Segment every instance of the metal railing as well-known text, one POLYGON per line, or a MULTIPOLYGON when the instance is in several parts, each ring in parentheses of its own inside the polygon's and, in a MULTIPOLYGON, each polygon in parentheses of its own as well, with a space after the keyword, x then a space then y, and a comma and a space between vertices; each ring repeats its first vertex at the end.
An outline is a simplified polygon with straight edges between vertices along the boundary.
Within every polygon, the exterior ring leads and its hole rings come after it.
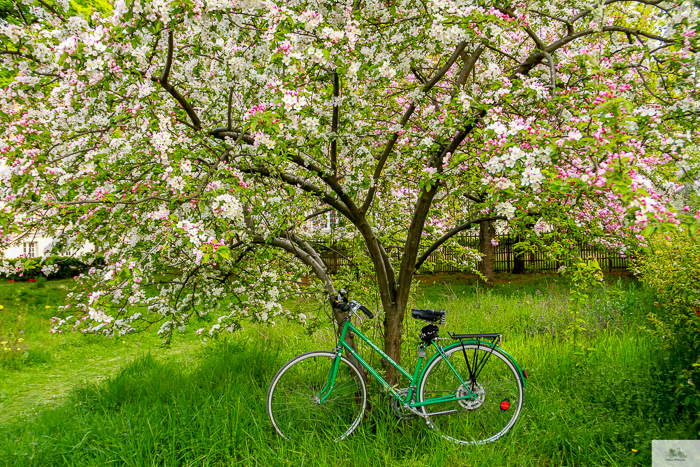
MULTIPOLYGON (((497 235, 495 238, 499 244, 495 248, 494 268, 496 272, 512 272, 518 260, 524 271, 538 272, 557 271, 563 264, 552 258, 546 247, 532 251, 523 252, 514 248, 518 242, 515 236, 509 235, 497 235)), ((573 245, 572 253, 583 258, 595 258, 603 271, 626 270, 630 265, 629 259, 615 250, 607 249, 588 241, 580 241, 573 245)), ((446 246, 433 252, 419 270, 418 274, 467 272, 467 268, 463 265, 466 258, 463 252, 458 248, 446 246)), ((358 247, 352 245, 351 241, 344 240, 333 242, 326 240, 317 240, 312 242, 320 251, 320 255, 330 272, 334 272, 345 266, 351 266, 358 247)), ((460 234, 455 239, 459 245, 477 250, 479 249, 479 235, 475 234, 460 234)), ((388 248, 388 254, 397 264, 400 260, 400 250, 396 248, 388 248)))

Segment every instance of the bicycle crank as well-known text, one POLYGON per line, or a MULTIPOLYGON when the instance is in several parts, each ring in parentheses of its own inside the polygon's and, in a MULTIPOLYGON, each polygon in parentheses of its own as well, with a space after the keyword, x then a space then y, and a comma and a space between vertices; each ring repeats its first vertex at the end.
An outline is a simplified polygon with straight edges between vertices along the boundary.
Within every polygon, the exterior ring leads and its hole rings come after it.
MULTIPOLYGON (((416 410, 410 407, 405 407, 403 403, 392 394, 390 402, 391 409, 393 413, 397 419, 407 419, 415 417, 420 414, 416 410)), ((402 398, 405 398, 408 393, 408 388, 405 388, 396 390, 397 394, 402 398)))

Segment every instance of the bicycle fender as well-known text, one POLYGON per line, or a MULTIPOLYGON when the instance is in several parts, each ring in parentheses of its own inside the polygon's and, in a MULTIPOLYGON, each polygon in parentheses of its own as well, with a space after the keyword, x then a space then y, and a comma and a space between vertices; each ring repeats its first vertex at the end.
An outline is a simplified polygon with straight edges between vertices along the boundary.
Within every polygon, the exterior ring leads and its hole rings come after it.
MULTIPOLYGON (((524 389, 526 387, 526 379, 521 368, 515 359, 507 352, 498 346, 496 345, 481 341, 472 340, 466 341, 465 339, 464 344, 478 344, 481 346, 491 347, 500 352, 508 358, 517 370, 524 389)), ((436 352, 423 367, 424 370, 429 367, 433 360, 440 357, 440 353, 436 352)), ((443 351, 446 351, 455 347, 461 347, 461 342, 456 342, 444 347, 443 351)), ((423 378, 423 373, 422 371, 419 380, 423 378)))

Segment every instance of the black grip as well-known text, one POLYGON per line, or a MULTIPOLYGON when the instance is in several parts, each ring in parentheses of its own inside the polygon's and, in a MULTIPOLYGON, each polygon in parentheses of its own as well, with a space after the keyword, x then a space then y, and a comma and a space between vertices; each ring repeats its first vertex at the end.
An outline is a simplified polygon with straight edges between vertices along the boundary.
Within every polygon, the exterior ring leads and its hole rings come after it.
POLYGON ((362 304, 359 308, 363 313, 371 319, 374 318, 374 314, 367 308, 363 305, 362 304))
POLYGON ((347 311, 348 306, 348 302, 347 301, 343 301, 333 300, 332 302, 332 306, 337 309, 344 311, 347 311))

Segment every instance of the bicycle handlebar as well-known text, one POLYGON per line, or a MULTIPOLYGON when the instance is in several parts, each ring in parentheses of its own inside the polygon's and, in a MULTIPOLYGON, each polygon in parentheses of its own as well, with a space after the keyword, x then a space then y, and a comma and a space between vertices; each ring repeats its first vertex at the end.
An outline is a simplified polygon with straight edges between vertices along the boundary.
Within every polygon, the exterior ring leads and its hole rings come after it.
POLYGON ((374 314, 367 308, 363 305, 360 305, 359 308, 368 318, 372 319, 374 318, 374 314))
MULTIPOLYGON (((355 312, 359 309, 365 314, 368 318, 373 319, 374 315, 368 308, 354 300, 350 301, 334 299, 332 302, 333 307, 344 311, 355 312)), ((341 298, 346 298, 344 297, 338 297, 341 298)))

